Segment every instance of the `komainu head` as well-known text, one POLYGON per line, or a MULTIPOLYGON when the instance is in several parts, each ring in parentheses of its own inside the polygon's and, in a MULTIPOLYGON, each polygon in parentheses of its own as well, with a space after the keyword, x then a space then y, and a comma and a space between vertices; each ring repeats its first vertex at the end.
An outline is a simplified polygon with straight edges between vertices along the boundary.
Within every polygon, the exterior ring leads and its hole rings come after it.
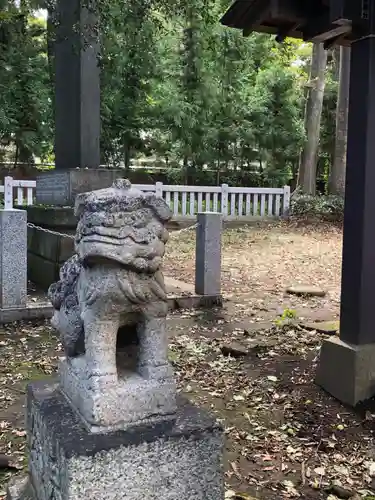
POLYGON ((128 180, 119 179, 109 188, 81 194, 76 197, 75 212, 79 219, 76 236, 76 251, 82 261, 87 263, 103 260, 115 261, 136 272, 147 273, 154 273, 160 268, 165 249, 165 244, 168 239, 168 232, 165 227, 172 215, 169 208, 163 199, 158 197, 153 193, 144 193, 132 187, 128 180))

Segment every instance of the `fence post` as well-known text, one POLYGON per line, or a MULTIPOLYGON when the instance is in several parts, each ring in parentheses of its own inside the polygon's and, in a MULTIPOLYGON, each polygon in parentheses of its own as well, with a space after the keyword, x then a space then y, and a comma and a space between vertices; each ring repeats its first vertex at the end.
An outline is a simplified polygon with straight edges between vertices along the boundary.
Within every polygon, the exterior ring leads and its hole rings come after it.
POLYGON ((222 184, 221 187, 221 212, 225 218, 228 214, 228 190, 229 186, 226 184, 222 184))
POLYGON ((13 178, 9 176, 6 176, 4 180, 4 209, 12 209, 13 207, 13 178))
POLYGON ((195 292, 200 295, 219 296, 221 291, 221 244, 222 222, 222 214, 213 212, 203 212, 197 214, 196 245, 195 287, 195 292))
POLYGON ((155 193, 157 197, 163 197, 163 183, 161 182, 156 182, 155 187, 155 193))
POLYGON ((283 203, 283 216, 286 217, 289 215, 290 205, 290 186, 286 186, 288 185, 284 186, 283 203))

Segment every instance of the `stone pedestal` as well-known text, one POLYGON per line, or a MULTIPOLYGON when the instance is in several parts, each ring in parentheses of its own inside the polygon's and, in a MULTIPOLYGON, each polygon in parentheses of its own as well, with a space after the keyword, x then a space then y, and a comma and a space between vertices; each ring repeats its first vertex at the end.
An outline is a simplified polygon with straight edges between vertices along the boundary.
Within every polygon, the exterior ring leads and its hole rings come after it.
POLYGON ((323 341, 316 377, 316 383, 320 385, 333 396, 343 403, 353 406, 360 402, 370 398, 375 394, 375 344, 358 345, 348 343, 335 336, 333 336, 323 341))
POLYGON ((96 433, 110 430, 123 429, 142 422, 150 423, 160 420, 161 417, 165 419, 174 418, 176 409, 175 395, 176 389, 172 371, 168 365, 163 367, 163 372, 159 379, 153 378, 147 379, 135 372, 126 372, 122 375, 120 371, 113 381, 106 380, 102 392, 98 396, 98 387, 94 387, 97 381, 99 387, 102 381, 88 377, 84 356, 68 361, 64 359, 60 360, 59 372, 61 389, 77 410, 84 425, 92 432, 96 433))
POLYGON ((27 421, 29 436, 29 478, 19 479, 9 487, 7 500, 156 500, 224 500, 224 487, 222 463, 223 434, 218 424, 203 411, 196 408, 186 401, 179 398, 175 420, 161 421, 150 426, 139 426, 123 431, 95 434, 87 430, 64 396, 59 392, 57 384, 39 382, 28 387, 27 403, 28 413, 27 421))
POLYGON ((116 179, 120 178, 124 175, 122 170, 100 168, 92 168, 88 169, 82 168, 73 168, 69 170, 60 170, 56 169, 52 171, 43 173, 37 176, 36 181, 36 203, 43 205, 68 206, 74 206, 75 198, 77 194, 88 192, 99 189, 110 187, 116 179))

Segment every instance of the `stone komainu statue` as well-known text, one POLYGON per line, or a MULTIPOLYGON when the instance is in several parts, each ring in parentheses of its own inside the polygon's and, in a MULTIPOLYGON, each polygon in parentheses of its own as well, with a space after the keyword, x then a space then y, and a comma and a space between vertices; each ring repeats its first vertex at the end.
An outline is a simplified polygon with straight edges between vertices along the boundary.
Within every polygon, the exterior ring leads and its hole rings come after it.
POLYGON ((84 354, 89 348, 91 358, 95 358, 97 371, 107 371, 111 368, 105 365, 111 361, 104 351, 116 342, 116 338, 101 340, 105 330, 107 336, 117 334, 118 328, 130 321, 131 313, 141 314, 143 320, 152 317, 165 316, 167 312, 167 300, 163 276, 160 269, 168 236, 165 224, 171 219, 171 211, 164 201, 151 193, 144 193, 132 187, 128 180, 118 179, 110 188, 77 195, 75 213, 79 219, 75 241, 76 254, 63 265, 60 272, 60 281, 50 286, 48 294, 55 311, 52 322, 60 332, 62 344, 68 357, 75 357, 84 354))

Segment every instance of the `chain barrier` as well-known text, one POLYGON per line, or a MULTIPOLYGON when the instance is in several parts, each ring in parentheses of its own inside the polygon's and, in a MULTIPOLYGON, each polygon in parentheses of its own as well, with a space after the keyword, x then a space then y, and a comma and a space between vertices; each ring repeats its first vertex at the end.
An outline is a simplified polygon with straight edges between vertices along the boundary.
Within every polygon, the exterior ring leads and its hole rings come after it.
POLYGON ((170 237, 171 238, 181 233, 189 231, 196 228, 198 225, 198 223, 195 223, 194 225, 175 231, 169 233, 170 237))
MULTIPOLYGON (((41 227, 36 225, 32 223, 27 223, 27 226, 34 229, 51 234, 62 237, 66 237, 71 239, 75 239, 75 235, 69 234, 60 233, 60 232, 41 227)), ((189 231, 196 228, 198 225, 198 223, 195 223, 194 225, 175 231, 170 232, 170 238, 174 237, 179 234, 185 232, 189 231)))
POLYGON ((38 226, 32 223, 27 223, 27 226, 34 229, 51 234, 58 236, 65 237, 72 239, 75 239, 75 235, 70 234, 66 234, 62 233, 38 226))

